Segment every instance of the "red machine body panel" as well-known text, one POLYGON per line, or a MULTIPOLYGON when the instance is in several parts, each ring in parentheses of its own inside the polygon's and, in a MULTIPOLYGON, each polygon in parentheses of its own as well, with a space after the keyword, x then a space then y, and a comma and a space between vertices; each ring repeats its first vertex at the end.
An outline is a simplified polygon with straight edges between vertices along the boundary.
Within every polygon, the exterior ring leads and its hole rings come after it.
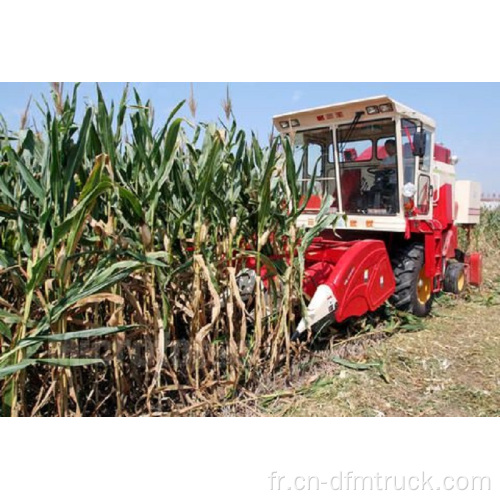
POLYGON ((434 153, 434 157, 435 161, 442 162, 442 163, 451 164, 451 150, 442 145, 436 143, 434 153))
POLYGON ((480 253, 471 253, 468 257, 466 264, 468 264, 468 275, 469 273, 468 279, 469 283, 474 286, 480 286, 482 283, 482 257, 480 253))
POLYGON ((364 315, 367 311, 376 311, 394 293, 395 287, 394 275, 385 245, 382 241, 374 240, 369 240, 346 242, 337 242, 321 239, 314 240, 306 255, 306 276, 304 282, 304 290, 308 296, 312 296, 319 285, 327 285, 332 291, 337 301, 335 316, 336 322, 341 322, 350 317, 356 317, 364 315))

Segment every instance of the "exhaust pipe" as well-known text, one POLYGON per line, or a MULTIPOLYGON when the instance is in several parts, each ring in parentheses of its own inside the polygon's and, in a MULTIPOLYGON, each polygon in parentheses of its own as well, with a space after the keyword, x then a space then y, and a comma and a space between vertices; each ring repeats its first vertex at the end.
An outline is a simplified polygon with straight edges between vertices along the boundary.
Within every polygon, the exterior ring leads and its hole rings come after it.
POLYGON ((297 340, 309 327, 313 332, 317 332, 321 328, 331 323, 335 320, 334 313, 337 305, 337 301, 330 287, 323 284, 318 287, 307 309, 307 314, 300 322, 295 333, 292 337, 292 340, 297 340))

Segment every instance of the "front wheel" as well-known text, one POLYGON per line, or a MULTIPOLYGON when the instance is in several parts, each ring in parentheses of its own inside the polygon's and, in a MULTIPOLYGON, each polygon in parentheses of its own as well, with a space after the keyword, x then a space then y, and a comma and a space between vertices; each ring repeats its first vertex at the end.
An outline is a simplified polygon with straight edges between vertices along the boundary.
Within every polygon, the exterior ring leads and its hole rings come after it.
POLYGON ((445 275, 444 284, 444 288, 443 286, 445 292, 452 293, 456 295, 460 295, 465 290, 466 280, 465 275, 464 264, 457 262, 453 261, 447 264, 445 275))
POLYGON ((424 248, 422 244, 418 243, 413 243, 398 251, 392 260, 393 267, 396 283, 395 293, 391 299, 391 303, 400 310, 414 314, 416 316, 423 317, 428 315, 431 310, 433 298, 433 293, 432 278, 428 278, 425 274, 424 261, 424 248))

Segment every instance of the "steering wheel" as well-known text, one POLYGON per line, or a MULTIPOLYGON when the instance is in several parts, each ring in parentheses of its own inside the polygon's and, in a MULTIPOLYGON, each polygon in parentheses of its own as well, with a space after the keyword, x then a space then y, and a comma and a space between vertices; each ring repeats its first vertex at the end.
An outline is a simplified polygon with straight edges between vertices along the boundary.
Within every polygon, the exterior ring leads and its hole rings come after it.
POLYGON ((379 175, 379 174, 383 175, 387 175, 391 172, 392 168, 382 168, 374 167, 370 167, 368 168, 367 169, 368 173, 372 174, 373 175, 379 175))

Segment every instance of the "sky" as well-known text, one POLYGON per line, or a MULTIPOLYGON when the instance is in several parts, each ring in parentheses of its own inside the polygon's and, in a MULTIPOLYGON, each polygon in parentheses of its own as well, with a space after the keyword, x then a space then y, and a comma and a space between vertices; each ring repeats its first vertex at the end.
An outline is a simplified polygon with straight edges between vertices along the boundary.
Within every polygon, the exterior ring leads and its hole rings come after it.
MULTIPOLYGON (((234 114, 240 126, 248 131, 253 130, 265 141, 272 130, 272 116, 292 111, 379 95, 386 95, 434 119, 437 124, 437 141, 446 144, 460 159, 457 169, 458 179, 480 181, 484 193, 500 193, 500 83, 286 83, 194 83, 193 88, 198 107, 196 118, 200 121, 214 121, 223 116, 222 103, 229 85, 234 114)), ((16 129, 29 97, 41 101, 40 96, 49 92, 49 83, 0 83, 0 111, 12 129, 16 129)), ((139 92, 143 101, 151 98, 158 122, 167 117, 174 106, 189 96, 190 83, 131 83, 139 92)), ((125 83, 101 83, 105 99, 119 101, 125 83)), ((88 101, 95 102, 95 83, 82 83, 79 92, 83 102, 88 101)), ((191 117, 186 105, 180 115, 191 117)), ((71 90, 71 84, 65 84, 65 90, 71 90)))

